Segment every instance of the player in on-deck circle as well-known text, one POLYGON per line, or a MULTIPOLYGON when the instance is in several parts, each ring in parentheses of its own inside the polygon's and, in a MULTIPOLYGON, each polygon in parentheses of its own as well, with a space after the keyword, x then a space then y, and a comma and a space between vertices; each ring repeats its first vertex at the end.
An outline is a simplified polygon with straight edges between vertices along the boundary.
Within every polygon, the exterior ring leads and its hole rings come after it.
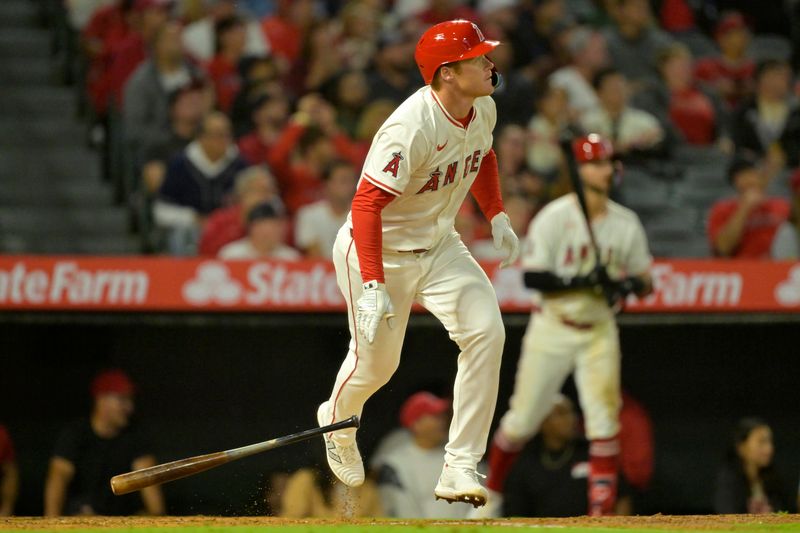
MULTIPOLYGON (((506 251, 506 265, 517 258, 519 243, 503 210, 496 157, 492 148, 496 111, 491 95, 500 77, 486 56, 500 43, 485 39, 478 26, 462 19, 435 24, 420 37, 414 56, 426 84, 402 103, 384 123, 372 141, 348 218, 335 240, 333 255, 338 285, 346 300, 351 338, 348 352, 339 371, 330 398, 319 406, 317 415, 320 426, 360 414, 367 399, 388 381, 397 368, 412 303, 419 303, 440 320, 460 349, 453 396, 453 414, 442 473, 434 491, 435 498, 484 505, 488 494, 477 478, 476 465, 483 456, 495 407, 505 331, 493 286, 454 230, 454 219, 468 192, 473 195, 491 225, 495 246, 506 251)), ((358 486, 364 481, 364 469, 353 428, 325 435, 328 463, 335 475, 347 485, 358 486)))
POLYGON ((569 374, 573 372, 585 421, 586 436, 590 441, 590 464, 588 480, 588 515, 613 515, 616 498, 619 447, 620 371, 621 356, 614 309, 630 294, 643 296, 653 291, 650 270, 652 261, 643 227, 634 212, 609 199, 608 195, 615 175, 610 142, 595 134, 573 140, 572 146, 592 228, 602 257, 596 259, 589 232, 575 192, 549 203, 531 222, 523 249, 522 263, 525 286, 539 291, 542 297, 539 309, 533 313, 524 337, 510 406, 493 437, 489 457, 489 476, 490 504, 478 512, 480 516, 496 516, 501 511, 503 483, 520 450, 537 431, 569 374))

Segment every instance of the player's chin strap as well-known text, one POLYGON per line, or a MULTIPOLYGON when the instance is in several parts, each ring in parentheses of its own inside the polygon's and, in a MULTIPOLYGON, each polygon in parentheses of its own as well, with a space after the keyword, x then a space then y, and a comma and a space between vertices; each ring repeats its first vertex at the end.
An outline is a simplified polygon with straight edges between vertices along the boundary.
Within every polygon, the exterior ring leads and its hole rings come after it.
POLYGON ((497 71, 496 67, 492 67, 492 84, 495 89, 500 89, 503 83, 503 76, 497 71))

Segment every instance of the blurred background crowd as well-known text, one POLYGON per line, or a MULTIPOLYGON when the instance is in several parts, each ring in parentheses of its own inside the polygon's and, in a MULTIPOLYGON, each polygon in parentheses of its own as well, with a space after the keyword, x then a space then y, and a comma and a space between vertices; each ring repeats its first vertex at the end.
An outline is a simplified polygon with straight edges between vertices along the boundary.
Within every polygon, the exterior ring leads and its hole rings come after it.
MULTIPOLYGON (((620 161, 614 198, 638 212, 657 257, 797 258, 800 199, 800 85, 797 80, 800 1, 721 0, 15 0, 8 5, 35 3, 52 36, 47 68, 72 89, 51 105, 41 102, 41 80, 28 70, 9 91, 20 119, 57 133, 10 131, 7 136, 24 149, 22 156, 45 158, 46 171, 64 176, 63 182, 31 197, 29 187, 37 162, 19 162, 28 175, 10 179, 2 247, 9 252, 161 253, 246 258, 329 257, 335 230, 343 222, 370 141, 384 119, 423 83, 412 58, 418 37, 430 24, 457 17, 477 22, 487 37, 504 42, 490 57, 506 80, 493 96, 499 109, 495 139, 506 206, 517 233, 524 236, 529 221, 544 204, 570 190, 559 140, 568 133, 599 132, 611 138, 620 161), (69 233, 69 239, 52 238, 53 232, 69 233), (105 181, 105 195, 94 179, 105 181)), ((486 225, 470 198, 463 206, 456 228, 478 259, 493 259, 486 225)), ((17 43, 11 34, 3 43, 13 56, 17 43)))

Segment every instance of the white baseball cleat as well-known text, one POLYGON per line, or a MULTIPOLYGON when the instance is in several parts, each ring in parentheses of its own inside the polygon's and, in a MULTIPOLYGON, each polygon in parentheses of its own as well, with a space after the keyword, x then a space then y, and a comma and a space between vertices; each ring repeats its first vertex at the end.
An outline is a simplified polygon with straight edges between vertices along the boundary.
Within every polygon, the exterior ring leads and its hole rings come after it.
POLYGON ((450 503, 457 502, 471 503, 475 508, 485 505, 488 497, 487 489, 482 486, 478 479, 479 475, 475 469, 465 468, 451 467, 445 464, 434 492, 436 499, 443 499, 450 503))
MULTIPOLYGON (((342 445, 337 443, 333 437, 333 433, 326 433, 323 436, 325 442, 327 461, 330 468, 335 475, 340 480, 346 485, 352 487, 356 487, 362 485, 365 479, 365 473, 362 459, 354 439, 350 445, 342 445)), ((319 406, 317 414, 318 423, 321 427, 330 423, 328 406, 329 402, 326 401, 319 406)))

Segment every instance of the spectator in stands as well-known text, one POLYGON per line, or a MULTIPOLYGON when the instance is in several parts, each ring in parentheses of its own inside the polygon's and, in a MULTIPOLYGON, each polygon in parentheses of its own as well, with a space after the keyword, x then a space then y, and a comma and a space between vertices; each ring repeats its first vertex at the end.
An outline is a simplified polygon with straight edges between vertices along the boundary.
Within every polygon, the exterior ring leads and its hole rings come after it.
MULTIPOLYGON (((577 418, 573 402, 559 393, 553 400, 553 409, 544 421, 538 434, 523 450, 509 473, 503 492, 503 516, 546 517, 580 516, 587 512, 587 480, 589 472, 589 443, 578 435, 577 418)), ((624 483, 620 483, 616 514, 630 514, 631 506, 630 498, 626 496, 624 483)))
POLYGON ((765 193, 767 178, 761 164, 753 155, 742 153, 735 158, 728 171, 728 179, 736 190, 738 196, 717 201, 710 210, 708 225, 708 232, 712 251, 716 256, 736 258, 768 258, 772 242, 778 228, 788 218, 790 209, 789 203, 783 198, 767 197, 765 193))
POLYGON ((103 89, 100 96, 105 109, 107 105, 112 105, 113 110, 122 108, 124 89, 129 78, 146 59, 148 54, 148 48, 154 41, 156 34, 169 19, 170 15, 171 0, 134 0, 134 12, 138 15, 131 19, 131 30, 124 40, 120 41, 112 51, 109 65, 102 83, 103 89))
POLYGON ((7 517, 13 514, 19 490, 19 473, 16 461, 13 443, 5 426, 0 423, 0 517, 7 517))
POLYGON ((276 0, 276 6, 274 12, 261 20, 261 29, 266 39, 270 44, 270 52, 280 63, 282 72, 288 71, 292 64, 299 59, 303 43, 309 30, 316 20, 314 0, 276 0))
POLYGON ((685 45, 677 43, 664 49, 659 57, 659 69, 669 95, 668 106, 670 120, 681 132, 687 143, 698 145, 709 145, 720 139, 725 139, 730 143, 726 129, 724 110, 720 101, 696 88, 693 78, 691 53, 685 45))
POLYGON ((733 138, 737 149, 746 149, 766 158, 769 174, 773 175, 783 169, 787 163, 791 168, 800 164, 800 108, 791 93, 792 69, 786 61, 778 60, 766 60, 758 65, 755 76, 756 82, 756 92, 753 98, 744 102, 735 114, 733 128, 733 138))
POLYGON ((273 177, 265 165, 256 165, 244 169, 238 173, 235 179, 234 194, 235 201, 232 205, 218 208, 210 214, 206 223, 203 228, 199 244, 199 254, 205 256, 216 256, 222 247, 247 235, 247 217, 254 206, 265 202, 280 203, 277 186, 273 177))
POLYGON ((728 134, 724 127, 725 117, 721 102, 697 88, 693 80, 691 51, 685 45, 676 42, 663 49, 658 56, 658 65, 662 83, 652 85, 638 95, 636 102, 640 107, 658 117, 665 131, 689 144, 696 145, 712 145, 719 139, 726 139, 729 145, 728 134))
POLYGON ((790 500, 784 492, 778 473, 773 464, 774 447, 771 429, 767 422, 759 418, 743 418, 738 423, 724 464, 718 472, 714 494, 714 512, 722 514, 754 514, 769 513, 789 510, 790 500))
POLYGON ((655 68, 657 54, 672 42, 672 39, 655 25, 650 6, 649 0, 612 0, 615 5, 611 15, 615 18, 615 25, 606 32, 608 47, 613 64, 637 89, 641 82, 657 80, 658 74, 655 68))
POLYGON ((340 56, 342 69, 346 71, 364 71, 368 66, 375 52, 378 35, 381 30, 380 4, 369 0, 349 0, 342 5, 336 16, 340 27, 336 47, 340 56))
POLYGON ((701 58, 695 63, 695 76, 697 80, 716 91, 719 96, 724 100, 730 110, 734 109, 745 99, 752 95, 755 64, 747 55, 747 50, 750 43, 751 37, 743 16, 738 12, 729 12, 722 17, 716 27, 714 34, 721 55, 701 58))
POLYGON ((324 197, 317 202, 301 207, 297 213, 295 225, 295 245, 307 256, 331 259, 332 255, 333 244, 339 229, 346 220, 355 191, 358 178, 358 170, 351 163, 337 159, 324 170, 322 177, 324 184, 324 197))
POLYGON ((167 244, 169 252, 175 255, 194 255, 200 230, 208 214, 225 203, 233 187, 235 177, 246 165, 232 139, 230 120, 221 112, 215 112, 204 117, 196 140, 189 144, 184 151, 170 161, 165 178, 154 206, 154 218, 157 225, 167 230, 167 244))
POLYGON ((351 162, 359 168, 362 163, 362 151, 337 126, 335 108, 318 95, 313 93, 303 97, 298 104, 298 109, 268 154, 268 163, 275 174, 284 201, 290 213, 294 214, 302 206, 320 199, 322 195, 322 172, 337 156, 351 162))
POLYGON ((567 41, 567 47, 572 58, 570 64, 555 71, 549 78, 549 84, 566 91, 570 111, 573 119, 577 119, 586 113, 597 108, 600 104, 593 83, 596 74, 602 69, 608 66, 609 59, 606 40, 603 34, 585 27, 577 27, 570 32, 567 41))
POLYGON ((369 478, 363 484, 355 488, 347 487, 318 466, 299 469, 291 475, 287 481, 282 495, 280 516, 284 518, 336 518, 379 517, 383 515, 380 498, 376 484, 369 478))
POLYGON ((110 4, 96 9, 91 16, 81 35, 81 45, 88 62, 86 81, 87 95, 91 104, 96 118, 102 118, 106 113, 108 101, 107 75, 114 52, 131 34, 137 26, 144 3, 133 0, 118 0, 110 4))
POLYGON ((488 38, 503 42, 503 46, 495 48, 491 54, 491 59, 502 78, 502 82, 495 90, 491 97, 495 100, 497 111, 497 121, 496 128, 511 123, 522 125, 527 124, 534 112, 534 104, 530 96, 534 91, 534 84, 530 77, 521 71, 513 70, 514 53, 513 44, 509 42, 505 34, 495 31, 491 33, 487 32, 488 38))
POLYGON ((535 98, 537 113, 530 121, 527 128, 527 151, 526 156, 527 166, 538 174, 545 177, 550 181, 554 181, 563 166, 564 159, 559 143, 570 127, 570 123, 567 111, 568 106, 567 95, 565 90, 548 82, 535 93, 535 98))
POLYGON ((218 257, 222 259, 263 259, 267 258, 293 261, 301 258, 301 254, 296 250, 285 244, 287 229, 287 223, 285 211, 281 205, 275 202, 264 202, 253 207, 247 214, 247 235, 243 238, 225 245, 219 250, 218 257))
POLYGON ((330 84, 331 88, 329 100, 336 109, 337 124, 342 131, 351 138, 355 137, 359 121, 369 97, 369 89, 366 76, 363 71, 357 70, 342 71, 330 84))
POLYGON ((119 370, 108 370, 97 375, 90 386, 94 402, 89 419, 80 419, 69 425, 61 432, 53 451, 46 480, 44 510, 45 516, 76 515, 131 515, 142 511, 152 515, 162 515, 166 511, 160 487, 152 486, 126 496, 116 496, 109 490, 108 479, 119 473, 156 465, 156 460, 149 445, 138 428, 129 422, 134 409, 134 384, 126 374, 119 370))
POLYGON ((422 82, 415 64, 413 55, 415 43, 402 32, 396 30, 381 32, 378 39, 376 52, 371 66, 367 71, 368 86, 370 91, 370 100, 387 99, 393 101, 398 105, 414 92, 422 82))
POLYGON ((613 68, 606 68, 596 74, 593 84, 600 100, 600 107, 585 113, 580 122, 585 131, 599 134, 610 139, 614 147, 614 152, 620 154, 623 158, 646 157, 660 154, 664 147, 665 133, 658 121, 652 114, 630 107, 628 103, 630 92, 626 76, 620 71, 613 68))
POLYGON ((197 135, 203 116, 210 112, 209 105, 211 100, 206 93, 207 86, 197 83, 172 92, 169 97, 169 125, 168 136, 163 137, 159 135, 154 138, 145 138, 142 150, 142 179, 144 193, 149 197, 155 195, 163 182, 166 171, 167 165, 171 158, 182 151, 197 135))
POLYGON ((146 143, 165 142, 170 136, 169 94, 199 82, 203 76, 200 70, 188 61, 182 51, 180 38, 181 28, 177 22, 167 22, 156 31, 153 37, 151 58, 143 62, 131 76, 125 87, 125 95, 123 106, 124 133, 128 150, 138 168, 143 162, 143 149, 146 143))
MULTIPOLYGON (((233 0, 202 0, 206 8, 206 16, 190 24, 183 30, 182 39, 185 50, 195 59, 202 62, 210 61, 215 53, 215 28, 218 21, 237 16, 237 2, 233 0)), ((261 31, 258 21, 246 17, 243 21, 246 34, 244 48, 245 54, 256 56, 263 56, 270 52, 269 42, 261 31)))
POLYGON ((238 142, 239 149, 244 159, 251 164, 266 164, 268 155, 280 136, 289 118, 290 103, 281 90, 262 94, 252 103, 251 119, 254 125, 253 130, 241 137, 238 142))
POLYGON ((278 66, 274 59, 267 57, 246 57, 241 60, 239 65, 242 81, 242 86, 235 98, 230 112, 234 127, 235 135, 237 139, 252 131, 255 125, 252 121, 252 113, 259 100, 265 96, 280 97, 284 100, 289 101, 285 90, 280 83, 280 74, 278 66))
POLYGON ((555 61, 556 57, 553 45, 554 37, 567 18, 566 2, 562 0, 537 0, 533 2, 523 2, 517 10, 518 16, 515 27, 508 28, 508 40, 512 45, 514 53, 514 67, 521 70, 531 79, 539 79, 556 67, 555 61))
POLYGON ((498 156, 499 174, 501 178, 501 187, 506 190, 513 192, 517 191, 516 179, 526 166, 527 132, 523 127, 515 124, 509 124, 501 129, 499 133, 496 137, 495 146, 498 156))
POLYGON ((237 16, 231 16, 216 20, 214 28, 215 32, 215 54, 206 65, 205 69, 214 85, 218 108, 227 114, 231 110, 235 97, 240 92, 242 82, 239 67, 240 60, 244 57, 247 36, 245 22, 237 16))
POLYGON ((780 225, 773 240, 771 248, 771 258, 781 260, 800 259, 800 169, 796 169, 790 177, 790 187, 792 191, 791 212, 789 219, 780 225))
POLYGON ((378 482, 382 504, 387 516, 403 518, 465 518, 469 507, 448 505, 431 497, 429 488, 436 483, 444 465, 444 445, 447 440, 450 402, 427 392, 417 392, 409 397, 402 405, 399 418, 402 426, 409 431, 411 438, 403 441, 392 447, 382 459, 378 475, 378 482))

